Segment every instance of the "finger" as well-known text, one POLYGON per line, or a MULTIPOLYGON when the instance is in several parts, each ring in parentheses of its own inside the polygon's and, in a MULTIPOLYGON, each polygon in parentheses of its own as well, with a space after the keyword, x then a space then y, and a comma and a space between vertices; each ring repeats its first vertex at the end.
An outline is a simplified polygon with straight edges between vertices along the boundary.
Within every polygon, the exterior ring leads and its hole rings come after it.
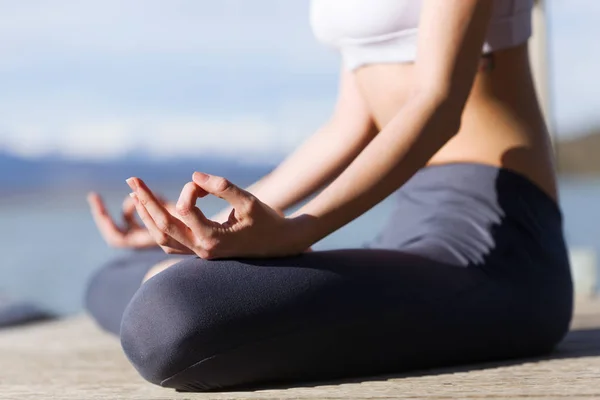
POLYGON ((165 209, 171 214, 173 215, 177 215, 176 206, 172 203, 168 202, 164 204, 165 209))
POLYGON ((206 191, 193 182, 188 182, 183 188, 176 205, 176 210, 179 217, 191 230, 196 237, 199 238, 209 235, 211 235, 214 228, 212 223, 195 205, 197 199, 202 194, 206 195, 206 191))
POLYGON ((142 180, 138 178, 131 178, 126 181, 130 186, 136 188, 136 196, 132 198, 136 201, 136 208, 139 214, 140 205, 145 209, 150 217, 155 228, 163 234, 168 236, 174 239, 181 244, 189 248, 194 248, 195 239, 193 234, 190 229, 181 221, 168 212, 162 204, 160 204, 152 192, 142 180))
POLYGON ((116 246, 121 246, 125 245, 125 238, 124 233, 115 223, 108 213, 104 204, 104 203, 99 195, 95 193, 90 193, 87 198, 88 202, 90 206, 92 215, 96 225, 105 241, 111 245, 116 246))
POLYGON ((171 222, 169 218, 171 214, 167 211, 160 201, 142 180, 138 178, 133 177, 126 180, 127 183, 136 195, 136 197, 130 197, 134 200, 138 200, 152 218, 157 226, 161 227, 165 227, 171 222))
MULTIPOLYGON (((122 208, 123 212, 123 218, 130 228, 136 228, 140 227, 140 225, 135 217, 135 211, 136 213, 135 205, 132 198, 127 195, 123 202, 122 208)), ((154 195, 156 199, 160 204, 164 205, 167 210, 173 214, 173 210, 167 202, 163 197, 158 195, 154 195)))
MULTIPOLYGON (((196 185, 197 188, 195 193, 198 199, 199 198, 203 198, 207 196, 210 193, 203 188, 203 187, 196 185)), ((193 181, 192 183, 194 183, 193 181)), ((193 180, 193 177, 192 178, 193 180)))
POLYGON ((165 232, 164 229, 159 229, 154 220, 148 211, 140 201, 137 194, 133 193, 130 195, 135 206, 136 210, 142 221, 158 245, 164 249, 166 248, 170 248, 178 251, 185 252, 191 249, 180 242, 165 232))
POLYGON ((122 206, 122 210, 123 218, 128 228, 136 228, 140 226, 135 218, 135 205, 132 198, 128 195, 124 200, 122 206))
POLYGON ((233 184, 225 178, 206 174, 199 172, 194 172, 193 177, 193 182, 209 193, 225 200, 230 203, 233 207, 239 211, 246 212, 254 199, 253 195, 233 184))

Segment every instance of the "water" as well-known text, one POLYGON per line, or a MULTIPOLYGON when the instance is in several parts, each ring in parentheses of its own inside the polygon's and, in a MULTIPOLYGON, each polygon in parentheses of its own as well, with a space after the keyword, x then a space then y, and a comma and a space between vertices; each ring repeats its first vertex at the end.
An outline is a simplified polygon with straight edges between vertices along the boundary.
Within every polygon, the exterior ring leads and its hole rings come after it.
MULTIPOLYGON (((0 265, 1 276, 0 291, 41 303, 51 310, 64 314, 80 312, 86 282, 95 269, 120 252, 106 246, 95 228, 82 192, 74 191, 64 195, 32 194, 0 201, 0 240, 3 259, 0 265)), ((600 180, 570 180, 561 183, 561 198, 565 219, 565 231, 569 245, 593 247, 600 252, 600 180)), ((383 225, 391 207, 391 200, 388 199, 355 221, 326 238, 313 247, 317 250, 348 247, 358 247, 372 238, 383 225)), ((200 205, 207 215, 215 214, 223 204, 221 200, 202 199, 200 205)), ((118 210, 120 202, 127 192, 123 190, 109 193, 107 200, 112 211, 118 210)), ((162 190, 170 198, 175 198, 178 193, 176 188, 162 190)))

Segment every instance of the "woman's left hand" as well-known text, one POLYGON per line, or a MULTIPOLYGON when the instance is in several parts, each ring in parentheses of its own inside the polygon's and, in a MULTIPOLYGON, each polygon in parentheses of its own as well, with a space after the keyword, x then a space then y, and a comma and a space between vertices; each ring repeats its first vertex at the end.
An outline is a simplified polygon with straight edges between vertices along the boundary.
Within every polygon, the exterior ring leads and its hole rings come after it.
POLYGON ((251 194, 221 177, 195 172, 192 181, 184 186, 176 206, 177 218, 170 214, 161 204, 141 179, 132 177, 126 181, 133 191, 131 195, 134 200, 138 214, 158 244, 169 254, 195 254, 204 259, 243 257, 277 257, 301 254, 311 243, 301 244, 294 220, 287 219, 251 194), (195 205, 196 200, 209 194, 225 199, 234 208, 225 224, 209 220, 195 205))

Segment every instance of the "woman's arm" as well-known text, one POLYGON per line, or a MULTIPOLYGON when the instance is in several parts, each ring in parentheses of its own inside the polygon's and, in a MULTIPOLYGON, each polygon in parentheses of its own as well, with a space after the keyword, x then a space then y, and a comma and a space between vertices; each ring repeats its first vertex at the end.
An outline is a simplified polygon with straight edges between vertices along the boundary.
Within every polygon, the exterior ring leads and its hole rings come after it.
POLYGON ((462 111, 472 86, 491 11, 492 0, 424 0, 420 29, 414 94, 391 121, 329 186, 296 213, 297 217, 284 218, 255 196, 239 188, 223 178, 197 172, 182 191, 177 206, 178 218, 173 217, 156 199, 142 181, 136 178, 128 180, 138 212, 149 230, 166 251, 178 251, 178 247, 191 250, 201 258, 262 257, 276 257, 298 254, 317 241, 363 213, 399 187, 430 159, 459 129, 462 111), (230 202, 235 210, 224 225, 208 220, 195 205, 196 198, 211 194, 230 202))
POLYGON ((493 0, 424 0, 420 22, 414 91, 411 97, 381 132, 368 145, 340 176, 315 198, 295 213, 298 227, 296 240, 300 248, 317 241, 354 219, 381 201, 404 183, 419 169, 451 138, 459 131, 462 112, 473 83, 492 8, 493 0))
MULTIPOLYGON (((289 156, 272 172, 251 186, 247 190, 274 209, 283 211, 301 201, 318 190, 344 170, 374 137, 376 133, 373 122, 366 104, 361 95, 355 81, 355 77, 348 71, 342 70, 340 78, 339 93, 333 114, 329 121, 310 137, 293 153, 289 156)), ((226 220, 231 208, 220 212, 216 219, 226 220)))

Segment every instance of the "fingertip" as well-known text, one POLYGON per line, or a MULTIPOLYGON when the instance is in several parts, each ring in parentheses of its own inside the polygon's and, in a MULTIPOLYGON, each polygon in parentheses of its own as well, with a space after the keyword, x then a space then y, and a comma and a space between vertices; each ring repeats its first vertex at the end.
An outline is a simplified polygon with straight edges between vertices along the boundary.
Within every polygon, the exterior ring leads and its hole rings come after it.
POLYGON ((193 195, 194 192, 197 185, 192 182, 189 182, 185 184, 175 205, 175 211, 180 215, 185 216, 188 212, 190 208, 186 205, 189 201, 189 197, 193 195))
POLYGON ((177 214, 183 217, 187 216, 188 213, 189 215, 189 208, 185 206, 183 202, 178 201, 175 206, 175 210, 177 214))
POLYGON ((131 177, 125 180, 125 181, 132 190, 136 190, 137 186, 137 184, 135 180, 135 177, 131 177))
POLYGON ((193 181, 199 183, 203 183, 207 181, 210 177, 210 175, 201 172, 197 172, 197 171, 193 173, 192 177, 193 181))
POLYGON ((145 181, 140 178, 135 177, 134 180, 136 187, 135 192, 138 193, 141 191, 149 192, 152 196, 156 196, 153 192, 145 182, 145 181))
POLYGON ((104 208, 103 205, 101 198, 97 193, 89 193, 87 197, 87 202, 91 209, 94 210, 101 210, 104 208))
POLYGON ((191 181, 192 182, 187 182, 184 186, 184 190, 187 190, 192 191, 196 190, 198 186, 197 186, 195 182, 191 181))
POLYGON ((129 196, 132 200, 135 205, 138 205, 139 201, 138 197, 137 197, 136 193, 132 193, 134 192, 130 193, 129 192, 129 196))

